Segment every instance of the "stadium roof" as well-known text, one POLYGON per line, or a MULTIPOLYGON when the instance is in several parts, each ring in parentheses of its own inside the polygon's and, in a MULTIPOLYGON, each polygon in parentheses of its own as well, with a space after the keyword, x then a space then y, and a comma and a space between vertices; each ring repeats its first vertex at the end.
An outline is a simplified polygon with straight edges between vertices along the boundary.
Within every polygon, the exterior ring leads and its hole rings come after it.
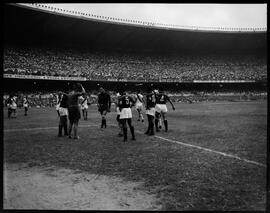
POLYGON ((76 16, 80 18, 87 18, 99 21, 118 23, 123 23, 133 25, 173 29, 197 30, 204 31, 218 31, 222 32, 227 31, 235 32, 266 31, 266 4, 185 4, 106 4, 68 4, 24 4, 19 4, 41 10, 52 11, 56 13, 76 16), (156 14, 160 12, 165 14, 156 14))
POLYGON ((266 49, 266 28, 254 29, 248 29, 244 32, 235 28, 229 28, 211 29, 195 27, 164 26, 160 26, 155 23, 145 22, 136 22, 132 20, 121 20, 110 17, 101 17, 76 11, 69 11, 58 8, 48 7, 42 4, 7 4, 5 7, 5 16, 4 29, 6 42, 21 42, 65 44, 70 43, 77 45, 83 45, 88 47, 99 48, 144 49, 164 51, 165 50, 206 50, 229 50, 233 49, 237 50, 266 49))

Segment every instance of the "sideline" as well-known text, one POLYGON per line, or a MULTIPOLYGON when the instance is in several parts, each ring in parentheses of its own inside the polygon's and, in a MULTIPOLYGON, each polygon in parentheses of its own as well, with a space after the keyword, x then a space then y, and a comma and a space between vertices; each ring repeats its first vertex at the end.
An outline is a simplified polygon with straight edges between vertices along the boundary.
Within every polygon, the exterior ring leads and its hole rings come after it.
MULTIPOLYGON (((209 152, 221 155, 226 157, 233 158, 238 160, 243 161, 247 163, 254 164, 258 166, 265 167, 267 167, 267 165, 254 161, 239 157, 235 155, 229 154, 214 150, 206 148, 199 146, 186 143, 185 143, 178 141, 169 139, 159 136, 155 135, 154 137, 168 142, 175 143, 185 146, 194 148, 209 152)), ((139 131, 135 131, 141 134, 143 134, 143 132, 139 131)))

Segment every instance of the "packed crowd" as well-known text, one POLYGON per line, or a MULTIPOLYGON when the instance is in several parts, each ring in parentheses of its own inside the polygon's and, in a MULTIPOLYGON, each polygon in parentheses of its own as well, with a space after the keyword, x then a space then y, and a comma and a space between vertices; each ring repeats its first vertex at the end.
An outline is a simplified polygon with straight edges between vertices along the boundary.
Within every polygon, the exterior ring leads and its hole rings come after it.
POLYGON ((4 70, 6 74, 37 75, 72 77, 84 77, 88 79, 109 80, 139 80, 148 81, 152 80, 156 81, 163 80, 188 81, 199 80, 260 80, 267 79, 267 69, 266 56, 252 55, 221 55, 217 54, 213 55, 181 55, 169 54, 163 55, 151 53, 145 53, 101 52, 95 52, 86 50, 41 48, 30 48, 6 47, 4 50, 4 70))
MULTIPOLYGON (((3 98, 4 106, 6 106, 6 102, 11 95, 15 95, 18 108, 23 106, 23 101, 24 97, 27 97, 29 104, 30 107, 55 107, 57 103, 57 98, 59 91, 46 92, 46 91, 27 92, 23 92, 19 91, 18 92, 10 94, 4 94, 3 98)), ((90 102, 88 103, 94 103, 96 102, 96 98, 97 96, 92 93, 91 94, 88 92, 86 94, 90 102)))

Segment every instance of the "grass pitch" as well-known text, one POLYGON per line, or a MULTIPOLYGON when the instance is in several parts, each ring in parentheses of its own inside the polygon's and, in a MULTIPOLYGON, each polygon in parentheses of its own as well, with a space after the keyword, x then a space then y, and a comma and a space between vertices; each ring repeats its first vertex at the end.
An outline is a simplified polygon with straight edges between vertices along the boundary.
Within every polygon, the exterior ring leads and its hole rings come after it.
POLYGON ((131 141, 131 135, 128 131, 128 142, 124 143, 117 135, 116 112, 109 113, 107 117, 107 129, 100 129, 100 117, 94 104, 88 110, 88 121, 80 120, 79 127, 80 140, 57 137, 58 127, 58 121, 57 114, 54 108, 30 108, 28 117, 23 115, 23 109, 18 109, 17 119, 8 119, 6 110, 4 110, 4 163, 26 163, 30 166, 53 166, 90 172, 102 175, 117 176, 129 181, 144 181, 144 190, 156 195, 157 199, 163 210, 223 210, 227 211, 238 210, 266 210, 266 173, 267 123, 267 101, 261 101, 252 102, 226 102, 183 104, 175 104, 176 110, 172 111, 170 107, 167 116, 169 123, 169 130, 166 134, 163 130, 155 135, 168 140, 142 134, 147 128, 147 122, 137 122, 137 112, 133 110, 133 122, 136 133, 136 141, 131 141), (194 148, 171 142, 176 141, 193 145, 194 148), (217 151, 240 158, 237 159, 213 152, 217 151), (250 160, 261 164, 257 165, 244 160, 250 160), (198 147, 208 148, 210 151, 203 150, 198 147))

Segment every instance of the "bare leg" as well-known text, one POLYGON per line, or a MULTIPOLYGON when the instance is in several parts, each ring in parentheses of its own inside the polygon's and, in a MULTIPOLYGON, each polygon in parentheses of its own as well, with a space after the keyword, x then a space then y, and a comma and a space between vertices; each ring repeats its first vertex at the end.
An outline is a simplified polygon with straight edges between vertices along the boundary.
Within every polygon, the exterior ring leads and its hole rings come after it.
POLYGON ((135 139, 135 135, 134 126, 132 124, 132 119, 131 118, 127 119, 127 120, 132 136, 132 140, 137 140, 135 139))
POLYGON ((166 119, 165 114, 167 113, 162 113, 162 116, 165 128, 165 132, 169 131, 168 130, 168 121, 166 119))
POLYGON ((126 142, 127 140, 127 124, 126 123, 127 119, 121 119, 122 125, 123 126, 124 140, 122 141, 126 142))
POLYGON ((74 139, 79 139, 78 132, 78 123, 79 121, 78 120, 74 122, 74 128, 73 126, 74 130, 74 139))
POLYGON ((71 134, 73 125, 73 122, 70 121, 69 129, 68 134, 70 139, 71 138, 71 134))

